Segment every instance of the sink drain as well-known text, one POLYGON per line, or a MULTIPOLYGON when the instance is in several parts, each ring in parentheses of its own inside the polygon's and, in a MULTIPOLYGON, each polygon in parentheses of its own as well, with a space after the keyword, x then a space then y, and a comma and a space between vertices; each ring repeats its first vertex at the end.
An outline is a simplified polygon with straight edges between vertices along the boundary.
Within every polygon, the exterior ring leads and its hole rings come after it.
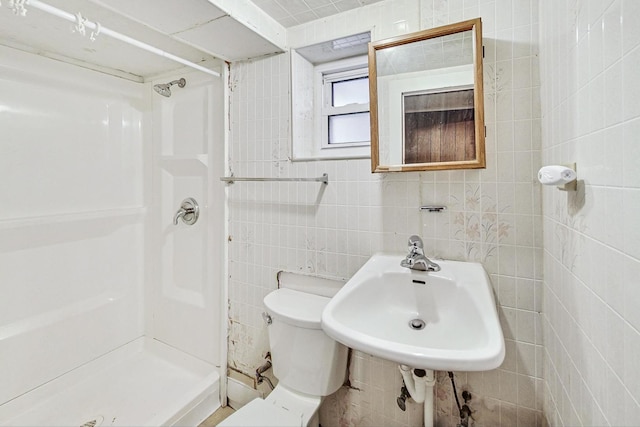
POLYGON ((424 329, 424 328, 426 325, 426 323, 421 319, 417 318, 409 321, 409 325, 411 329, 415 330, 419 330, 424 329))

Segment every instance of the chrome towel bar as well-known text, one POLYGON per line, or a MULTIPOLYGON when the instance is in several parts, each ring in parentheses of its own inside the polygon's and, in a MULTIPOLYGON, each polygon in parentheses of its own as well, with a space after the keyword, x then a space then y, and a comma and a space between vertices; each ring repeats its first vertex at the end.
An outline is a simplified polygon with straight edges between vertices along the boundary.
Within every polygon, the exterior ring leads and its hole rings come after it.
POLYGON ((245 181, 268 182, 321 182, 328 185, 328 174, 324 173, 321 177, 309 178, 288 178, 266 177, 237 177, 233 176, 225 177, 221 177, 220 180, 225 182, 232 183, 238 181, 245 181))

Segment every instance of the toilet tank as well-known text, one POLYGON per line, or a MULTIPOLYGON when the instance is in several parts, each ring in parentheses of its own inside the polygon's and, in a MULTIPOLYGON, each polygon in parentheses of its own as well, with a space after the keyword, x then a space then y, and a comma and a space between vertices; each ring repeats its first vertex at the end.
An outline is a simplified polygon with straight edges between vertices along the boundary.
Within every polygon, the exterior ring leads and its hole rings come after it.
POLYGON ((267 295, 264 299, 264 304, 273 322, 268 326, 268 332, 272 358, 273 371, 280 383, 296 391, 316 396, 326 396, 336 391, 344 382, 346 371, 348 348, 327 336, 321 328, 321 314, 330 298, 285 288, 281 288, 267 295))

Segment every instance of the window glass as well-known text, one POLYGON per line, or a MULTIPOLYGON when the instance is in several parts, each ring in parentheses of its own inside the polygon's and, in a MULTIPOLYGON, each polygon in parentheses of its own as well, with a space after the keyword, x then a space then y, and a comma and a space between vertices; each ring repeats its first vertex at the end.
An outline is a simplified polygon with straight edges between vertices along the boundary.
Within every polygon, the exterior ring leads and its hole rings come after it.
POLYGON ((329 121, 328 125, 329 129, 329 145, 340 144, 351 144, 360 142, 362 143, 370 141, 370 112, 364 112, 358 113, 337 115, 329 116, 329 121))
POLYGON ((369 84, 368 77, 363 77, 361 78, 332 82, 332 105, 335 107, 339 107, 351 104, 365 104, 369 102, 369 84))

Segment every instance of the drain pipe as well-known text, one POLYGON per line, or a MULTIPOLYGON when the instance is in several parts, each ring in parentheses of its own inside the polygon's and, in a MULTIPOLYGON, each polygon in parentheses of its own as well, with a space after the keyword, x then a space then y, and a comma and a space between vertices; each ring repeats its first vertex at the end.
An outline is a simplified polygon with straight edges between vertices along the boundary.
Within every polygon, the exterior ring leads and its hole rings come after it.
POLYGON ((433 389, 435 385, 435 373, 433 370, 413 369, 405 365, 399 365, 399 369, 407 389, 409 393, 416 403, 424 403, 424 427, 434 427, 434 412, 433 389))
POLYGON ((436 381, 435 375, 435 371, 431 370, 425 370, 425 376, 423 380, 425 383, 425 391, 424 414, 424 421, 425 427, 433 427, 434 423, 434 388, 436 381))

